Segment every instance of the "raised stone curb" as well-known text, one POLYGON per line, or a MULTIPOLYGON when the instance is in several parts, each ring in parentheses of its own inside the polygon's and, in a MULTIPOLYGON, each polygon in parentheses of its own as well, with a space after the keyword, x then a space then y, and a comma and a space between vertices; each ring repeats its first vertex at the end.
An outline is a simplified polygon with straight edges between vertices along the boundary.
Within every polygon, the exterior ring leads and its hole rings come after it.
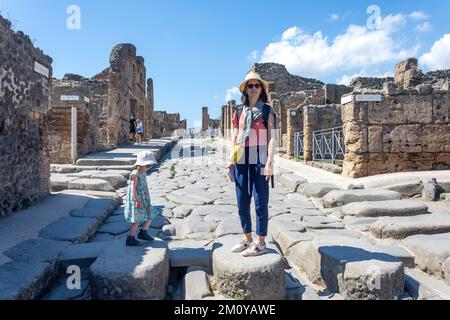
POLYGON ((309 198, 310 197, 321 198, 331 191, 334 190, 340 190, 341 188, 333 184, 329 183, 309 183, 307 182, 303 184, 298 188, 297 192, 300 193, 309 198))
POLYGON ((299 186, 304 183, 308 181, 307 180, 300 176, 294 174, 288 173, 284 173, 278 176, 278 182, 285 186, 287 188, 292 192, 296 192, 299 186))

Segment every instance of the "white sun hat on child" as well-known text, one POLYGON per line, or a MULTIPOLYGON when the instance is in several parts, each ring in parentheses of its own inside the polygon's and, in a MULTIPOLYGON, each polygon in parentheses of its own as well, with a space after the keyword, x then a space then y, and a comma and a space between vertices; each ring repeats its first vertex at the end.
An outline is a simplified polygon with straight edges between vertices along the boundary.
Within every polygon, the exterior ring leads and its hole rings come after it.
POLYGON ((155 165, 157 162, 153 153, 151 152, 147 152, 143 151, 145 152, 140 152, 137 157, 137 162, 136 160, 135 166, 148 166, 155 165))

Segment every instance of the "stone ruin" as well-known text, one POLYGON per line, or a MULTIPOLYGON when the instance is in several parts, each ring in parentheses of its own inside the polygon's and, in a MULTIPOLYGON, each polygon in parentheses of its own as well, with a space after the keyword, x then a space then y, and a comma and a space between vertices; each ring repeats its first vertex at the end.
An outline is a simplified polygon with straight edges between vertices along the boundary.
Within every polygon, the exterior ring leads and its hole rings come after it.
POLYGON ((175 113, 171 114, 164 111, 155 111, 153 114, 153 138, 157 138, 166 137, 170 136, 175 133, 176 134, 182 135, 181 131, 185 131, 187 128, 187 119, 180 120, 180 113, 175 113))
POLYGON ((136 56, 136 48, 131 44, 119 44, 113 48, 110 57, 110 66, 90 79, 78 75, 66 74, 63 79, 53 79, 53 90, 51 114, 50 120, 51 126, 51 157, 53 163, 66 163, 71 162, 71 107, 77 107, 77 150, 79 155, 113 148, 127 143, 129 138, 129 118, 132 113, 144 122, 144 138, 152 138, 153 94, 153 79, 146 80, 146 70, 143 57, 136 56))
POLYGON ((0 16, 0 155, 0 173, 1 177, 0 192, 0 216, 4 216, 10 212, 27 206, 39 198, 49 194, 49 182, 50 172, 48 128, 49 108, 52 89, 52 58, 46 55, 39 49, 34 47, 30 38, 22 33, 11 30, 11 23, 0 16))
POLYGON ((202 110, 202 131, 205 131, 209 129, 210 128, 214 129, 218 129, 221 128, 221 120, 219 119, 220 120, 211 119, 208 111, 208 107, 203 107, 202 110))
MULTIPOLYGON (((270 83, 269 93, 271 102, 278 116, 281 139, 279 143, 281 153, 290 158, 294 156, 295 133, 299 134, 303 139, 303 160, 310 164, 312 159, 312 136, 315 131, 339 127, 343 127, 345 150, 342 169, 337 171, 347 176, 358 177, 398 171, 444 169, 450 168, 450 112, 449 89, 450 70, 442 70, 423 73, 418 67, 417 59, 411 58, 399 63, 395 67, 395 77, 378 78, 364 77, 353 78, 349 86, 324 83, 290 74, 283 65, 272 63, 255 64, 251 69, 257 72, 270 83)), ((231 138, 231 119, 237 104, 233 99, 226 106, 222 106, 222 121, 221 125, 225 138, 231 138)))

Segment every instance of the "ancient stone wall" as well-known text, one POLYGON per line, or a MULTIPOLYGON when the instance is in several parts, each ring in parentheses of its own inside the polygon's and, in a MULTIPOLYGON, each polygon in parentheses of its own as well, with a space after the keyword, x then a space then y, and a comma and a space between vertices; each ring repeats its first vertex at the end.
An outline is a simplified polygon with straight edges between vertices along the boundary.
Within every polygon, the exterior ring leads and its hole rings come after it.
POLYGON ((187 130, 187 123, 186 119, 181 121, 179 113, 170 114, 164 111, 153 111, 153 127, 154 129, 153 134, 153 138, 169 137, 177 130, 182 129, 187 130))
POLYGON ((34 47, 29 37, 20 32, 12 31, 10 22, 0 16, 0 176, 0 216, 3 216, 14 210, 26 207, 39 198, 49 194, 50 163, 48 146, 49 140, 48 115, 50 104, 52 85, 51 81, 52 73, 52 58, 46 55, 39 49, 34 47))
POLYGON ((415 89, 410 89, 398 94, 385 94, 381 96, 381 102, 356 102, 354 97, 342 107, 342 118, 344 125, 344 135, 347 152, 344 163, 343 174, 354 177, 358 177, 389 172, 440 169, 450 169, 450 96, 448 91, 434 91, 430 94, 422 94, 415 89))

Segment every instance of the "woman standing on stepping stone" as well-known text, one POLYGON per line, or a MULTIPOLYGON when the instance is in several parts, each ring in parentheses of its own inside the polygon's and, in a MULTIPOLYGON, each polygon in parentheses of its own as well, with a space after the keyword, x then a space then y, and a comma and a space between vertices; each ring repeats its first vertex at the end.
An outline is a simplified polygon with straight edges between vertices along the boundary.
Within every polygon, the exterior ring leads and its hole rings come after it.
POLYGON ((158 211, 152 207, 148 186, 146 179, 148 168, 157 163, 152 152, 141 152, 138 156, 133 170, 130 175, 130 179, 128 187, 124 211, 125 219, 132 224, 126 240, 126 246, 137 246, 141 244, 134 238, 140 223, 144 224, 143 225, 137 237, 142 240, 152 241, 154 240, 147 232, 153 219, 158 215, 158 211))
POLYGON ((231 160, 225 168, 233 171, 241 225, 245 236, 239 244, 232 248, 232 252, 241 252, 246 257, 264 254, 266 250, 265 237, 267 236, 268 222, 269 183, 273 170, 273 154, 275 139, 275 121, 276 115, 274 110, 268 103, 268 82, 264 80, 256 72, 250 72, 240 86, 240 91, 243 95, 242 105, 238 107, 233 117, 233 123, 235 127, 234 134, 232 141, 233 149, 231 160), (256 211, 256 232, 257 238, 253 242, 250 208, 252 193, 254 198, 256 211))

